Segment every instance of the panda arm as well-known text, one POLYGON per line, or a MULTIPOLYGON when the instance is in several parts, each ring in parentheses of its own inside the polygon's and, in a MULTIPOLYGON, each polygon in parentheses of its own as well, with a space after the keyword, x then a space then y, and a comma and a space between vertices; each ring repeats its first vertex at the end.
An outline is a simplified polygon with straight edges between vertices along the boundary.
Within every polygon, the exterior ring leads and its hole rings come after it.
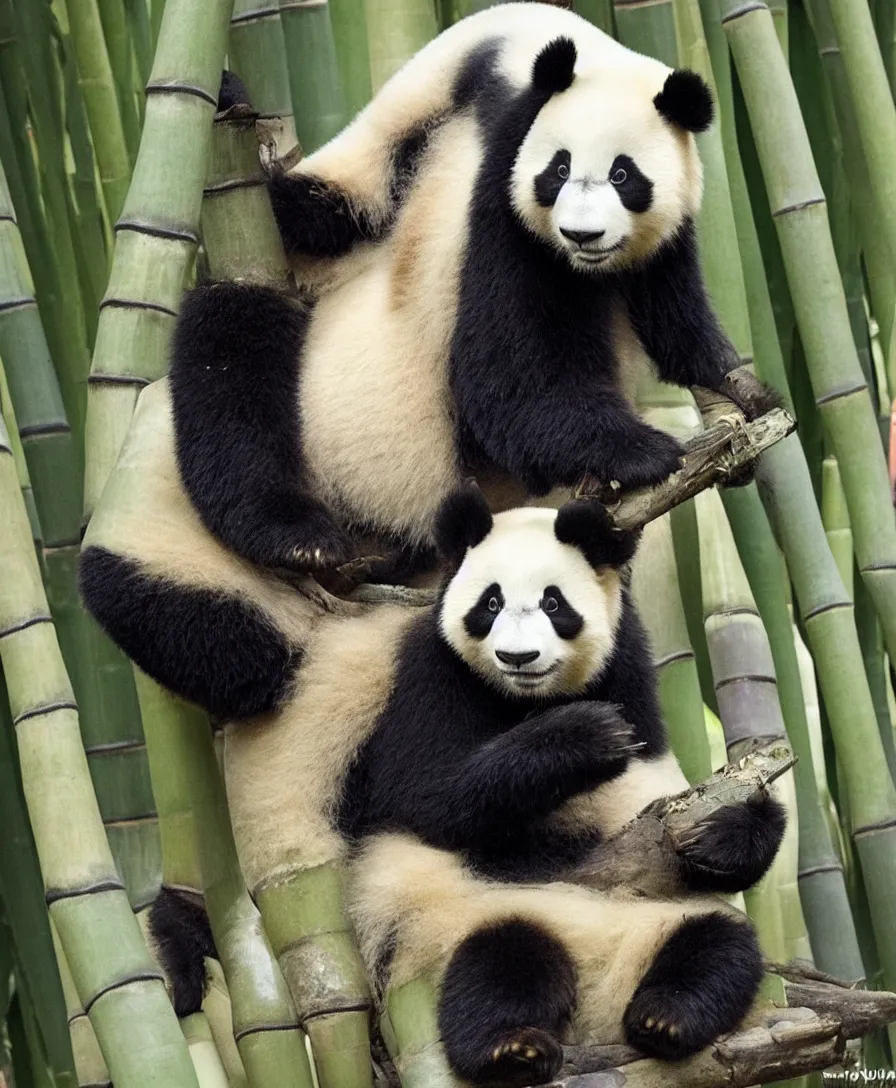
POLYGON ((628 762, 631 732, 611 706, 595 701, 583 701, 552 708, 515 726, 476 749, 452 774, 437 785, 442 807, 440 818, 442 833, 457 847, 469 847, 519 834, 521 827, 546 815, 570 797, 586 791, 623 773, 628 762))
POLYGON ((337 564, 350 557, 351 547, 347 537, 332 520, 327 510, 304 490, 298 394, 298 362, 308 321, 305 313, 279 292, 252 284, 218 283, 197 288, 185 298, 175 331, 170 379, 178 464, 186 492, 208 530, 235 553, 260 565, 285 568, 337 564))
POLYGON ((775 392, 756 380, 739 390, 725 376, 743 363, 715 316, 704 284, 699 262, 695 225, 689 218, 673 238, 644 266, 624 276, 623 291, 632 325, 646 352, 653 359, 662 380, 685 386, 699 385, 722 392, 736 403, 748 419, 754 419, 781 403, 775 392))

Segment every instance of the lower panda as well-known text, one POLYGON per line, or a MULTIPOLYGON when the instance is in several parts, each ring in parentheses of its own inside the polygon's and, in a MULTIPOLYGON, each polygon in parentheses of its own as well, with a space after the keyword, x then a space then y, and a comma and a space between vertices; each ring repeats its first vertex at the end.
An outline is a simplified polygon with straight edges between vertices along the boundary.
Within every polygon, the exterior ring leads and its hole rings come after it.
MULTIPOLYGON (((451 1068, 472 1084, 541 1084, 557 1073, 563 1041, 631 1042, 647 1054, 683 1059, 738 1025, 756 995, 763 968, 758 943, 748 921, 713 897, 753 885, 771 864, 783 834, 784 811, 771 797, 721 810, 680 853, 677 897, 660 901, 592 890, 570 883, 574 868, 654 799, 687 787, 661 727, 648 646, 620 570, 633 554, 635 537, 613 531, 599 504, 573 500, 558 511, 526 507, 493 516, 479 491, 469 486, 448 498, 436 518, 436 540, 448 572, 435 605, 422 611, 395 606, 320 624, 294 677, 291 697, 280 711, 226 729, 225 762, 229 803, 243 872, 252 893, 294 869, 341 861, 348 869, 348 904, 365 962, 379 993, 432 971, 438 980, 440 1032, 451 1068)), ((180 1012, 191 1011, 185 988, 198 1000, 195 963, 208 939, 197 940, 193 913, 178 942, 177 894, 168 890, 154 906, 152 922, 180 1012)))

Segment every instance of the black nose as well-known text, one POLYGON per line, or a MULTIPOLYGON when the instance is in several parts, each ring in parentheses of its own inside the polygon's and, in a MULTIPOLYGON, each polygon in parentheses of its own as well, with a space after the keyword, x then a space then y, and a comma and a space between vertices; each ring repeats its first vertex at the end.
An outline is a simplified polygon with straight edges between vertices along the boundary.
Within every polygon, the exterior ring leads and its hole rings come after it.
POLYGON ((495 653, 497 658, 502 662, 517 668, 535 661, 541 655, 538 650, 518 653, 496 650, 495 653))
POLYGON ((591 242, 601 239, 605 233, 603 230, 590 232, 584 231, 572 230, 560 227, 560 233, 565 237, 582 247, 591 242))

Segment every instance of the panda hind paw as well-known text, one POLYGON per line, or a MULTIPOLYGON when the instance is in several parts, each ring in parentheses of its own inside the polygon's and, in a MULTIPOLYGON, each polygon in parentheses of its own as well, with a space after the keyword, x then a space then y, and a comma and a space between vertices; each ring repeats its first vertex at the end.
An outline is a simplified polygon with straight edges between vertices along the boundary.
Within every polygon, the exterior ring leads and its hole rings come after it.
POLYGON ((657 1002, 655 1008, 651 1009, 646 1004, 637 1014, 626 1017, 626 1036, 630 1044, 648 1055, 667 1060, 679 1060, 689 1056, 708 1044, 701 1039, 692 1039, 692 1035, 682 1023, 662 1008, 662 1002, 657 1002))
POLYGON ((529 1027, 508 1032, 495 1042, 481 1066, 478 1075, 470 1078, 473 1083, 484 1088, 522 1088, 529 1085, 545 1084, 552 1080, 560 1068, 563 1058, 562 1046, 554 1036, 540 1029, 529 1027))

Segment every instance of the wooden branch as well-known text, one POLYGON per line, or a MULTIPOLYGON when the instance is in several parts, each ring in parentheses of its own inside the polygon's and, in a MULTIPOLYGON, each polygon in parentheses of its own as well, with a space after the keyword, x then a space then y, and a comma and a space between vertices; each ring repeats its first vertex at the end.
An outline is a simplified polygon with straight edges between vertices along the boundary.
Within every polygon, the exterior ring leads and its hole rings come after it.
POLYGON ((685 444, 684 466, 657 486, 641 488, 624 493, 603 482, 588 477, 576 488, 575 496, 595 498, 604 503, 617 528, 627 530, 640 528, 701 491, 730 479, 753 463, 759 455, 793 431, 796 424, 785 410, 778 408, 748 423, 731 402, 720 396, 712 424, 685 444))
MULTIPOLYGON (((846 1063, 846 1043, 896 1021, 896 993, 859 990, 840 982, 818 981, 816 972, 794 964, 783 967, 769 965, 769 969, 784 976, 788 1007, 781 1008, 765 1003, 752 1012, 742 1030, 720 1038, 710 1047, 684 1062, 672 1063, 647 1058, 631 1047, 620 1045, 566 1047, 559 1077, 545 1088, 741 1088, 793 1078, 846 1063)), ((400 1088, 394 1065, 380 1052, 376 1053, 377 1088, 400 1088)))
POLYGON ((656 801, 612 837, 596 847, 589 858, 564 878, 591 888, 606 890, 622 885, 648 897, 669 897, 680 893, 681 881, 677 850, 694 835, 701 822, 722 807, 741 804, 766 790, 772 781, 787 771, 795 762, 788 746, 782 741, 776 740, 747 752, 738 762, 726 765, 702 783, 677 795, 656 801))

